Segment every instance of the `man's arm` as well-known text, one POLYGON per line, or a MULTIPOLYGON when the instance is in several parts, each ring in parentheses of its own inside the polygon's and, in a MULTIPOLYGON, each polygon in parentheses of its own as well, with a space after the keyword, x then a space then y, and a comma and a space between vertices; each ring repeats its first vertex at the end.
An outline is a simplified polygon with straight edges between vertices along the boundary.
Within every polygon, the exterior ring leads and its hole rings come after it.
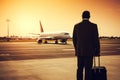
POLYGON ((73 36, 72 40, 73 38, 73 43, 75 50, 75 57, 77 55, 76 50, 77 38, 76 30, 76 26, 74 26, 73 32, 73 36))
POLYGON ((97 25, 95 23, 94 32, 94 42, 95 52, 95 56, 100 56, 100 46, 99 35, 97 25))

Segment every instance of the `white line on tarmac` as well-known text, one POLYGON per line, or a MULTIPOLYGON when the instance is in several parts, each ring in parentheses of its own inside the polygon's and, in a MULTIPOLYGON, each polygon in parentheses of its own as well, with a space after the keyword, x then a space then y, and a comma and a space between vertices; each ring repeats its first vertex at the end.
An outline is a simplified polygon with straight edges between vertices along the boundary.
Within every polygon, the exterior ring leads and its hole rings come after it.
POLYGON ((10 54, 0 54, 0 56, 10 56, 10 54))
POLYGON ((116 51, 100 51, 103 53, 114 52, 118 52, 116 51))
POLYGON ((74 51, 74 49, 62 49, 62 51, 74 51))

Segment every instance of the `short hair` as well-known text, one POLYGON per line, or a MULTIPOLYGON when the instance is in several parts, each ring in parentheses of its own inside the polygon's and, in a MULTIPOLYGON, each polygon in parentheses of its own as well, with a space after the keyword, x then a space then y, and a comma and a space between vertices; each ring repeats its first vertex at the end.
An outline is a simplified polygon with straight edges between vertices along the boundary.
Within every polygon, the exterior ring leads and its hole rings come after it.
POLYGON ((90 16, 90 12, 86 10, 87 11, 83 11, 82 16, 82 18, 88 18, 89 20, 90 16))

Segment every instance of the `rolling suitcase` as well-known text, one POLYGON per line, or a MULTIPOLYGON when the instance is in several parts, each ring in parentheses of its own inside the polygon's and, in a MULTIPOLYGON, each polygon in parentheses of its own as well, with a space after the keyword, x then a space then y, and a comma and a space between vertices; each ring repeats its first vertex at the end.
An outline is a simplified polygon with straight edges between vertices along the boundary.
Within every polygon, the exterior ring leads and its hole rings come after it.
POLYGON ((92 71, 92 80, 107 80, 107 72, 106 67, 102 66, 100 66, 100 57, 98 57, 98 66, 96 66, 96 61, 94 56, 93 60, 94 58, 93 62, 94 60, 93 65, 93 67, 91 73, 92 71))

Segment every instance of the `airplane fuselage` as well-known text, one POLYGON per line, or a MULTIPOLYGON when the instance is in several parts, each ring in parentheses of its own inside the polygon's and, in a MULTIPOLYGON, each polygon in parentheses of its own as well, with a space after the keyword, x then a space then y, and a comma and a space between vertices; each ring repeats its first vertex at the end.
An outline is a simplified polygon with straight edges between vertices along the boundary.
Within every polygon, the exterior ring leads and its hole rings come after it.
POLYGON ((51 32, 47 33, 42 32, 39 37, 37 41, 39 42, 37 43, 42 43, 43 39, 45 42, 43 43, 47 43, 47 40, 55 40, 56 45, 57 44, 59 39, 61 41, 59 42, 66 43, 68 38, 70 38, 69 33, 65 32, 53 32, 49 33, 51 32))
POLYGON ((67 43, 67 39, 71 37, 70 36, 68 32, 44 32, 41 22, 40 20, 40 32, 37 42, 39 43, 43 43, 44 40, 44 43, 47 43, 47 40, 55 40, 56 45, 57 44, 59 39, 60 41, 61 42, 66 44, 67 43))

